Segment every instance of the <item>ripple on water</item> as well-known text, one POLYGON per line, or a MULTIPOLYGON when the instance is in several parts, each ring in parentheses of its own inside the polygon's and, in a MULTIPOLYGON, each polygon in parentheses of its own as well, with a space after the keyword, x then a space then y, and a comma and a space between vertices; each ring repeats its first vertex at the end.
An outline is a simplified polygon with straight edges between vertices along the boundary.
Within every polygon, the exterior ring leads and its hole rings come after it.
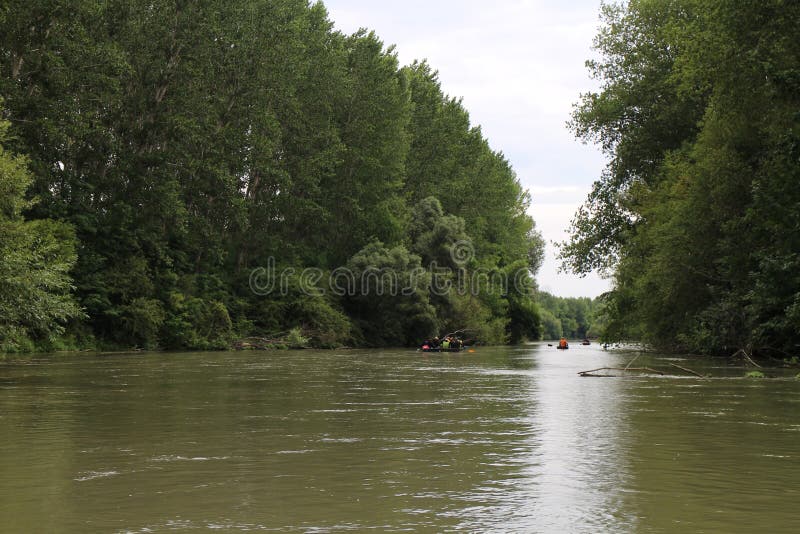
POLYGON ((229 456, 212 456, 214 457, 196 456, 192 457, 179 455, 161 455, 150 459, 151 462, 201 462, 217 460, 226 460, 230 458, 229 456))
POLYGON ((793 522, 800 471, 794 433, 800 431, 800 389, 794 381, 769 380, 756 384, 738 378, 705 380, 643 377, 632 380, 587 381, 574 376, 582 368, 618 365, 619 353, 575 352, 557 360, 534 347, 522 349, 487 349, 469 361, 436 359, 429 366, 404 352, 291 353, 276 355, 247 354, 137 355, 105 367, 92 359, 54 362, 28 379, 16 371, 0 385, 0 432, 4 454, 0 459, 0 521, 9 531, 46 532, 40 497, 48 491, 62 491, 48 502, 49 526, 67 524, 79 516, 86 531, 107 524, 129 533, 180 530, 324 532, 348 530, 362 531, 667 532, 682 526, 691 531, 748 532, 756 509, 764 531, 777 532, 793 522), (24 520, 29 528, 10 528, 10 522, 24 520), (111 390, 129 387, 126 396, 111 390))
POLYGON ((83 482, 96 479, 112 477, 120 474, 120 471, 110 470, 108 471, 91 471, 80 474, 79 476, 73 479, 74 480, 79 482, 83 482))

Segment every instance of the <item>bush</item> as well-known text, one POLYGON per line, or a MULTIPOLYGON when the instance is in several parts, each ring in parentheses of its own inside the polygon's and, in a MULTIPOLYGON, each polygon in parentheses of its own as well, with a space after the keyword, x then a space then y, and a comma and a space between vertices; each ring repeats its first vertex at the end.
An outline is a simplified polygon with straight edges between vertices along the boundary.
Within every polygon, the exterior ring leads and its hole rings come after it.
POLYGON ((170 316, 165 323, 163 330, 163 337, 167 348, 209 349, 223 349, 229 347, 233 337, 233 325, 226 307, 223 303, 219 301, 188 297, 178 292, 170 294, 170 316))
POLYGON ((302 335, 301 329, 297 327, 291 329, 284 339, 285 343, 289 348, 296 349, 304 348, 308 347, 309 342, 309 338, 302 335))
POLYGON ((324 348, 334 348, 349 343, 352 336, 352 325, 348 317, 336 309, 325 299, 321 297, 304 296, 290 306, 290 313, 293 322, 304 325, 306 332, 309 336, 308 343, 312 346, 324 348))
POLYGON ((143 298, 136 298, 129 304, 122 307, 122 324, 126 337, 146 349, 152 349, 158 347, 158 334, 165 321, 165 314, 161 302, 155 299, 143 298))

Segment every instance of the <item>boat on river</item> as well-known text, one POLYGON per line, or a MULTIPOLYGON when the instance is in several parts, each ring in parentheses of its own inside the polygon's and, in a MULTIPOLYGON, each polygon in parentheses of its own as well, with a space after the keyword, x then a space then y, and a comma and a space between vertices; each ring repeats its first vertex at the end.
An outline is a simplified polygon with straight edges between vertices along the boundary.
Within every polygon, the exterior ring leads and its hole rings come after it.
POLYGON ((569 344, 565 338, 561 338, 556 348, 562 350, 570 349, 569 348, 569 344))
POLYGON ((420 346, 419 350, 423 352, 460 352, 468 348, 465 344, 462 335, 467 330, 463 329, 445 335, 441 337, 437 336, 432 339, 428 339, 420 346))
POLYGON ((459 352, 463 351, 467 347, 451 347, 447 348, 439 347, 427 347, 423 346, 420 350, 423 352, 459 352))

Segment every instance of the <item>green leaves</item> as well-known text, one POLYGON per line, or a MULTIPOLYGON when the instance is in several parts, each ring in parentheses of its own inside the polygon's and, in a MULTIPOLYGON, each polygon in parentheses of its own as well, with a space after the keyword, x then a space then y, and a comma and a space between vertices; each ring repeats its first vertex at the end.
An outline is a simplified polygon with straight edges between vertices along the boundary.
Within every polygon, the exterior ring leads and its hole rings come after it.
POLYGON ((49 341, 64 331, 64 323, 83 314, 71 295, 72 289, 69 273, 76 261, 74 232, 70 226, 50 219, 25 221, 21 212, 32 204, 23 197, 32 180, 26 168, 25 158, 8 153, 5 147, 7 123, 0 121, 0 351, 28 350, 32 341, 49 341))
POLYGON ((610 320, 607 333, 614 340, 636 337, 660 346, 700 352, 729 353, 746 346, 763 351, 794 351, 798 325, 786 320, 800 289, 796 262, 800 249, 797 239, 797 93, 790 94, 800 62, 796 21, 800 8, 780 2, 734 4, 723 2, 653 2, 641 0, 605 9, 606 24, 596 42, 604 58, 590 66, 603 83, 601 93, 586 95, 576 109, 572 126, 578 136, 599 142, 613 159, 573 222, 573 238, 560 250, 565 264, 578 273, 600 268, 615 271, 615 289, 607 299, 610 320))
POLYGON ((419 257, 409 253, 404 247, 398 246, 390 249, 379 242, 372 242, 354 255, 347 263, 347 272, 353 284, 345 298, 345 308, 354 318, 361 331, 362 342, 371 346, 391 346, 414 345, 437 333, 436 310, 429 303, 429 277, 422 267, 419 257))
POLYGON ((110 1, 90 0, 66 6, 49 0, 14 1, 0 9, 0 93, 8 101, 4 114, 12 120, 7 147, 29 159, 2 153, 0 171, 11 178, 0 183, 0 214, 17 222, 1 229, 37 254, 17 257, 9 249, 8 262, 40 279, 13 282, 21 287, 39 286, 59 297, 36 315, 54 332, 78 310, 67 307, 68 272, 74 276, 77 297, 89 316, 79 329, 118 346, 217 348, 235 335, 304 328, 313 345, 350 343, 361 328, 363 343, 411 343, 464 310, 479 309, 493 325, 486 337, 497 341, 505 335, 509 308, 504 295, 485 295, 457 303, 426 300, 424 282, 415 295, 396 302, 403 313, 391 310, 391 303, 310 297, 298 290, 290 295, 256 298, 245 281, 251 269, 274 261, 293 268, 313 267, 329 272, 361 257, 376 238, 387 248, 369 260, 403 273, 421 261, 407 251, 451 267, 450 245, 470 238, 476 254, 473 263, 499 271, 522 259, 535 271, 543 256, 541 241, 526 210, 530 201, 503 155, 493 151, 458 100, 444 95, 432 70, 423 63, 401 69, 395 51, 366 30, 347 36, 335 31, 322 4, 298 0, 110 1), (429 195, 440 199, 440 215, 424 221, 411 214, 429 195), (362 304, 398 321, 393 327, 374 313, 361 313, 362 304), (27 161, 34 184, 18 178, 27 161), (59 227, 55 220, 72 225, 74 237, 59 227), (19 236, 42 238, 35 247, 19 236), (359 322, 354 328, 344 308, 359 322), (21 223, 21 213, 36 223, 21 223))

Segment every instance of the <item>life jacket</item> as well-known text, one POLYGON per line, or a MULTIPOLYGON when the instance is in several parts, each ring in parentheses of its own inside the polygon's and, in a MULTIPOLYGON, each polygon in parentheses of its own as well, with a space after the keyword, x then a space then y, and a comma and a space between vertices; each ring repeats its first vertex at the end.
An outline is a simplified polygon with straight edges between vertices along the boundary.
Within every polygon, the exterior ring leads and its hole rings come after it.
POLYGON ((565 338, 562 338, 559 343, 560 348, 561 347, 565 347, 567 346, 567 342, 565 338))

